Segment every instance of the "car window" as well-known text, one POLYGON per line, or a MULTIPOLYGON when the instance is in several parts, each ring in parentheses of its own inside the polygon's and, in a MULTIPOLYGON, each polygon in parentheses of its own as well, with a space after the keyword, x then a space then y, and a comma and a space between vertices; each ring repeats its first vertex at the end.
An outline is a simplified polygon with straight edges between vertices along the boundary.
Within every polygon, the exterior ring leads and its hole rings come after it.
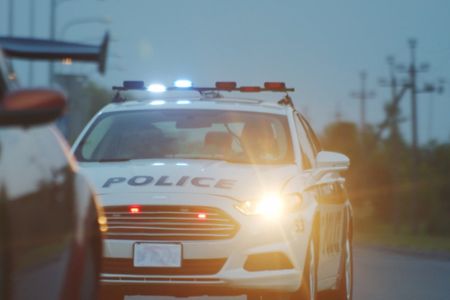
POLYGON ((93 130, 87 139, 83 141, 82 153, 83 157, 92 157, 93 155, 94 150, 98 147, 99 144, 103 139, 107 131, 111 128, 112 120, 111 118, 106 118, 103 122, 99 123, 95 130, 93 130))
POLYGON ((299 115, 295 114, 296 116, 295 118, 295 122, 297 130, 298 140, 299 140, 302 157, 302 165, 304 169, 308 169, 312 168, 314 160, 315 160, 315 152, 313 147, 309 139, 309 137, 303 125, 300 120, 299 115))
POLYGON ((274 164, 279 163, 293 163, 292 145, 289 134, 286 116, 273 114, 249 112, 214 110, 164 110, 124 111, 104 114, 97 119, 83 138, 75 151, 76 158, 81 161, 97 161, 164 158, 210 159, 227 160, 246 163, 274 164))

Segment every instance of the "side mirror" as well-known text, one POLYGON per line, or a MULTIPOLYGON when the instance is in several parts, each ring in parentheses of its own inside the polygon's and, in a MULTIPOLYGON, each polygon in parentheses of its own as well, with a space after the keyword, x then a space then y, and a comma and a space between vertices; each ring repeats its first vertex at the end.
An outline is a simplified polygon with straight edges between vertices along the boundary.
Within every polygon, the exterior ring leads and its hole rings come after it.
POLYGON ((28 126, 46 123, 53 121, 62 115, 66 107, 66 103, 65 96, 60 92, 52 90, 42 89, 25 89, 21 90, 15 91, 6 96, 0 104, 0 125, 5 126, 28 126))
POLYGON ((317 154, 316 159, 316 167, 320 169, 329 169, 339 171, 344 171, 348 169, 350 165, 350 161, 348 157, 347 156, 340 153, 324 151, 321 151, 317 154))

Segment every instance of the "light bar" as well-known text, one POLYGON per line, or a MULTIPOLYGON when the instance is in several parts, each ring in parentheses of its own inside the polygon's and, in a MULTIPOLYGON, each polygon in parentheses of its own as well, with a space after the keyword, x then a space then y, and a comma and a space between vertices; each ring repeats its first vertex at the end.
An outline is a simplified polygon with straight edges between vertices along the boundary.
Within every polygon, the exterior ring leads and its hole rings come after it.
POLYGON ((153 83, 155 84, 150 84, 147 89, 149 92, 156 93, 162 93, 166 91, 168 89, 163 84, 157 83, 153 83))
POLYGON ((264 82, 264 86, 242 86, 238 87, 236 82, 216 82, 214 87, 205 87, 193 86, 191 81, 186 79, 175 80, 174 86, 167 87, 160 83, 154 83, 146 87, 143 81, 124 81, 123 86, 113 86, 113 90, 121 91, 132 90, 146 90, 153 93, 162 93, 168 91, 196 91, 202 93, 210 91, 224 91, 233 92, 233 91, 250 93, 248 92, 294 92, 295 88, 287 88, 285 82, 264 82))

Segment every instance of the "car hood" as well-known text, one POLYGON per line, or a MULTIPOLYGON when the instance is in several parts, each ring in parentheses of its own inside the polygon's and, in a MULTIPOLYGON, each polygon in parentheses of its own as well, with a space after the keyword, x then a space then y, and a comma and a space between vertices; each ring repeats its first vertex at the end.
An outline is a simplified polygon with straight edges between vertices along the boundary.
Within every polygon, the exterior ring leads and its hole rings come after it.
POLYGON ((134 160, 125 162, 80 163, 81 172, 87 176, 95 187, 98 195, 141 193, 182 193, 215 195, 229 197, 241 201, 254 198, 265 192, 275 193, 280 192, 287 181, 297 174, 299 170, 296 165, 257 165, 231 163, 224 161, 210 160, 134 160))

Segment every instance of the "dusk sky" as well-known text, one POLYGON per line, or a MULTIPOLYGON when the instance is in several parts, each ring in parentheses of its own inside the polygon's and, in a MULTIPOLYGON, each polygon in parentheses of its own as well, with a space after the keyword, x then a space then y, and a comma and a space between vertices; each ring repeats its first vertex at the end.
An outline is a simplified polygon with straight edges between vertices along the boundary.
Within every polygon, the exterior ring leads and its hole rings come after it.
MULTIPOLYGON (((158 81, 170 85, 177 77, 189 78, 199 85, 212 85, 216 81, 236 81, 240 84, 261 84, 265 81, 284 81, 297 90, 292 95, 296 104, 318 129, 336 118, 336 113, 339 109, 343 119, 359 122, 359 102, 349 96, 351 92, 359 89, 358 72, 368 70, 368 89, 376 91, 376 97, 367 102, 367 121, 377 125, 384 117, 383 106, 389 95, 389 89, 378 86, 378 79, 389 75, 385 57, 391 53, 399 63, 409 64, 408 37, 418 38, 418 62, 428 62, 430 71, 419 75, 420 87, 425 82, 436 82, 440 77, 450 82, 450 0, 348 0, 334 1, 240 0, 166 0, 162 1, 142 0, 59 0, 57 11, 57 32, 60 36, 67 22, 88 17, 98 17, 110 20, 110 24, 87 23, 67 28, 62 38, 77 42, 98 43, 107 28, 113 36, 106 76, 91 76, 104 86, 118 85, 125 79, 141 79, 147 82, 158 81)), ((444 95, 420 94, 419 99, 420 143, 434 137, 446 143, 450 140, 450 85, 446 83, 444 95)), ((30 24, 29 0, 15 0, 14 36, 29 36, 30 24)), ((35 34, 39 37, 48 37, 49 0, 35 0, 35 34)), ((57 66, 58 71, 70 73, 95 74, 94 66, 76 64, 71 66, 57 66)), ((6 35, 8 31, 8 0, 0 0, 0 34, 6 35)), ((37 63, 35 69, 34 85, 45 85, 47 77, 46 63, 37 63)), ((24 86, 28 84, 28 63, 14 63, 24 86)), ((408 93, 402 100, 402 115, 408 119, 410 115, 410 101, 408 93)), ((405 137, 410 138, 410 124, 407 120, 402 126, 405 137)))

